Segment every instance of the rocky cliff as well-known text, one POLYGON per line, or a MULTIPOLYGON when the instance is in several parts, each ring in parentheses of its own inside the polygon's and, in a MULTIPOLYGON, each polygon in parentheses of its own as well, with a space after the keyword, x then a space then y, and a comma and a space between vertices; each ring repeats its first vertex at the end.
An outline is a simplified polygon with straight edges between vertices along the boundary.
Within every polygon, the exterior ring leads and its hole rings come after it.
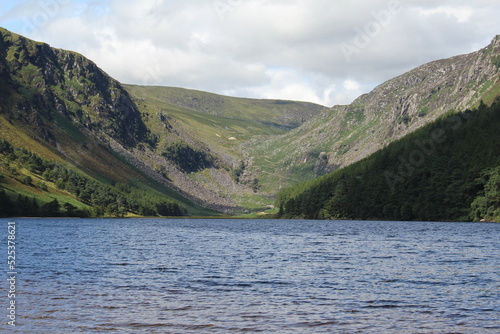
POLYGON ((298 128, 279 136, 265 140, 261 139, 251 142, 248 146, 251 155, 255 157, 253 167, 257 171, 262 171, 270 177, 264 179, 270 184, 269 191, 273 188, 285 186, 295 182, 301 175, 310 178, 326 173, 359 160, 449 111, 462 111, 479 105, 480 101, 491 104, 500 91, 500 36, 496 36, 490 45, 478 51, 428 63, 379 85, 371 92, 361 96, 348 106, 336 106, 307 122, 298 128), (275 156, 271 164, 258 156, 275 156))
POLYGON ((481 100, 488 104, 500 93, 500 36, 496 37, 490 45, 479 51, 429 63, 388 81, 346 106, 323 107, 310 103, 289 101, 241 99, 179 88, 122 85, 85 57, 73 52, 52 48, 47 44, 35 42, 0 28, 0 137, 11 140, 16 132, 32 141, 25 140, 23 148, 37 143, 39 152, 43 146, 77 168, 112 182, 123 182, 129 174, 139 173, 161 188, 173 190, 174 195, 216 210, 226 212, 244 209, 259 210, 272 203, 272 198, 281 187, 316 177, 361 159, 451 110, 458 111, 477 106, 481 100))
POLYGON ((0 34, 0 46, 2 54, 0 58, 0 69, 2 86, 8 89, 2 101, 3 111, 16 119, 21 120, 39 131, 45 139, 50 140, 50 135, 42 125, 41 117, 54 121, 57 114, 92 131, 97 129, 103 137, 107 135, 118 140, 127 146, 132 146, 144 139, 147 130, 135 105, 128 94, 117 81, 107 75, 88 59, 76 53, 52 48, 45 43, 38 43, 1 29, 0 34))
MULTIPOLYGON (((116 158, 139 171, 162 186, 173 190, 185 198, 217 211, 232 211, 241 209, 239 202, 247 196, 254 196, 258 191, 256 175, 239 169, 247 164, 241 148, 241 143, 255 134, 278 134, 300 125, 307 119, 325 110, 325 107, 310 103, 240 99, 176 88, 124 86, 109 76, 90 60, 74 52, 52 48, 46 44, 33 41, 0 28, 0 114, 16 129, 56 152, 66 161, 90 174, 104 175, 107 180, 123 182, 116 158)), ((24 143, 24 147, 29 148, 30 144, 24 143)))

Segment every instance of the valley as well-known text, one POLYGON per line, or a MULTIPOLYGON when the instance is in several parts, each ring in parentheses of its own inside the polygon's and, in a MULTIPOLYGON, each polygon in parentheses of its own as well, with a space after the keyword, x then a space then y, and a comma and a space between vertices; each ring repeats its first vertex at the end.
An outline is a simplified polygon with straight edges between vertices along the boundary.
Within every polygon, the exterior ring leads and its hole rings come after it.
POLYGON ((254 214, 263 211, 276 214, 275 196, 283 189, 327 174, 351 165, 447 114, 478 107, 481 102, 489 106, 500 93, 500 35, 491 44, 476 52, 428 63, 379 85, 372 92, 362 95, 350 105, 328 107, 306 102, 277 100, 265 100, 231 97, 182 88, 123 84, 110 77, 95 64, 80 54, 52 48, 48 44, 33 41, 0 28, 0 139, 16 150, 26 150, 46 161, 46 169, 64 168, 105 189, 112 195, 105 203, 82 198, 79 191, 46 178, 19 156, 6 151, 0 154, 0 191, 12 204, 29 198, 41 206, 57 199, 61 207, 68 203, 92 216, 164 216, 166 212, 154 206, 143 212, 126 200, 132 194, 154 194, 169 203, 178 203, 180 210, 176 214, 197 216, 254 214), (26 184, 26 176, 37 181, 26 184))

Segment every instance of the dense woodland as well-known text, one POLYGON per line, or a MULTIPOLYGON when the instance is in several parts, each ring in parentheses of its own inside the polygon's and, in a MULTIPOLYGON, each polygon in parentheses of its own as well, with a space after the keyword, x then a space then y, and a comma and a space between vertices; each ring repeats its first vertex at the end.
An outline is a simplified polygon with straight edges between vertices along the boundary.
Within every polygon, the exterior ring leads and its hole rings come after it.
POLYGON ((500 221, 500 99, 497 98, 490 108, 482 103, 477 109, 458 113, 450 112, 437 120, 393 143, 365 159, 317 179, 288 188, 279 193, 276 203, 279 208, 278 218, 415 220, 436 221, 500 221))
POLYGON ((103 182, 99 182, 87 176, 61 165, 42 158, 34 153, 22 148, 14 148, 9 142, 0 139, 0 159, 11 176, 28 186, 35 188, 49 197, 47 183, 53 184, 59 189, 69 192, 80 202, 86 204, 86 208, 80 209, 70 203, 59 203, 56 198, 44 203, 40 203, 33 197, 28 197, 2 189, 1 183, 5 176, 0 174, 0 217, 23 216, 30 216, 53 217, 58 216, 81 217, 96 217, 109 216, 120 217, 125 215, 129 212, 144 216, 179 216, 185 214, 185 209, 175 202, 124 183, 117 183, 107 184, 103 182), (36 182, 32 176, 20 173, 20 169, 25 169, 31 174, 38 177, 36 182))

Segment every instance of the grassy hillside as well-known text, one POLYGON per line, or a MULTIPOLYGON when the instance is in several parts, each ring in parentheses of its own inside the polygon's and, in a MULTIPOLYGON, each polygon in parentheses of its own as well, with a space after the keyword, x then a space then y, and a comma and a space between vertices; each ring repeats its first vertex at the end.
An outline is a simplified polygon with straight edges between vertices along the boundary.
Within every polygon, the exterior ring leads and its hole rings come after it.
POLYGON ((124 85, 111 78, 94 63, 77 53, 53 48, 46 44, 33 41, 0 28, 0 138, 13 148, 0 156, 0 191, 12 203, 26 203, 26 196, 35 198, 39 206, 52 203, 56 199, 93 215, 119 215, 134 214, 163 215, 171 203, 175 203, 183 213, 190 215, 210 215, 216 212, 233 213, 255 213, 270 207, 277 192, 285 187, 320 176, 360 160, 400 138, 439 118, 450 109, 461 110, 478 106, 480 99, 490 104, 500 92, 499 62, 500 54, 500 37, 495 38, 489 46, 476 52, 426 64, 382 84, 349 105, 329 108, 306 102, 237 98, 181 88, 124 85), (81 189, 99 188, 94 197, 82 196, 81 189), (25 159, 42 159, 43 163, 35 170, 25 159), (55 169, 56 176, 44 172, 55 169), (134 202, 132 196, 142 198, 134 202))
MULTIPOLYGON (((35 42, 0 28, 0 139, 12 147, 12 152, 5 152, 0 155, 0 191, 12 202, 19 201, 19 195, 33 197, 40 206, 56 199, 62 204, 69 203, 79 208, 89 210, 86 214, 97 215, 133 214, 135 209, 125 207, 116 196, 120 193, 114 186, 119 183, 127 185, 144 197, 143 192, 157 196, 167 203, 176 202, 190 214, 202 215, 215 213, 187 199, 174 189, 165 186, 129 162, 124 156, 117 153, 111 146, 130 148, 147 141, 149 133, 141 119, 139 111, 120 84, 108 76, 90 61, 75 53, 50 48, 47 44, 35 42), (43 177, 42 172, 28 168, 23 158, 25 154, 24 150, 44 161, 44 169, 58 167, 77 174, 85 180, 114 194, 116 203, 107 203, 104 208, 97 202, 82 201, 75 192, 58 186, 52 181, 43 177)), ((160 212, 148 212, 154 216, 160 212)))
MULTIPOLYGON (((0 191, 4 191, 12 203, 16 203, 20 195, 35 199, 40 207, 56 199, 61 206, 59 214, 64 214, 63 204, 69 203, 81 211, 79 216, 112 216, 143 215, 150 216, 163 215, 154 209, 142 210, 149 205, 142 205, 143 209, 127 205, 118 195, 128 194, 141 201, 150 195, 154 198, 153 202, 177 203, 180 209, 169 213, 164 209, 163 214, 172 215, 186 214, 193 215, 214 215, 213 211, 205 209, 181 196, 174 191, 149 178, 138 170, 96 143, 87 142, 83 144, 75 142, 56 129, 52 129, 56 139, 62 144, 56 150, 50 146, 36 141, 30 131, 14 121, 8 121, 0 115, 0 141, 11 148, 0 152, 0 191), (80 196, 80 191, 86 187, 92 189, 91 194, 100 188, 109 198, 105 201, 97 198, 93 200, 80 196), (46 171, 62 171, 52 178, 46 171), (119 190, 125 186, 128 191, 119 190), (76 178, 77 184, 70 183, 76 178)), ((0 209, 0 216, 17 215, 27 215, 23 211, 11 212, 0 209)))
POLYGON ((265 100, 231 97, 194 90, 172 87, 123 85, 130 93, 138 98, 161 105, 167 105, 176 106, 184 110, 192 111, 219 117, 216 119, 240 121, 241 130, 256 131, 251 134, 277 134, 276 128, 286 130, 295 128, 328 108, 313 103, 281 100, 265 100))
POLYGON ((160 154, 172 151, 173 143, 185 143, 191 147, 205 153, 206 157, 214 162, 212 168, 202 168, 187 175, 190 179, 231 200, 245 210, 262 210, 273 201, 261 193, 260 188, 265 186, 260 180, 260 174, 248 172, 248 168, 255 158, 242 146, 251 139, 261 136, 273 136, 286 133, 290 128, 298 126, 307 120, 328 109, 316 104, 301 102, 273 100, 259 100, 229 97, 187 89, 168 87, 155 87, 124 85, 137 104, 149 129, 156 138, 155 153, 160 154))
POLYGON ((233 161, 227 161, 238 166, 241 160, 246 160, 249 156, 246 151, 242 149, 241 144, 260 135, 277 135, 286 133, 289 129, 297 127, 305 121, 326 110, 326 107, 310 103, 274 100, 259 100, 228 97, 199 91, 168 87, 155 87, 123 85, 134 98, 141 111, 145 115, 144 119, 151 131, 158 136, 158 145, 161 149, 170 142, 179 140, 204 145, 212 151, 223 156, 228 154, 233 161))
POLYGON ((402 137, 433 121, 450 110, 463 110, 477 107, 481 100, 490 105, 500 93, 500 79, 498 61, 500 57, 500 36, 496 36, 490 45, 473 53, 435 61, 421 66, 379 85, 372 91, 359 97, 352 104, 345 106, 337 106, 313 118, 298 128, 277 136, 256 138, 245 145, 246 149, 255 159, 250 171, 260 175, 263 191, 271 194, 277 189, 289 186, 299 181, 313 178, 360 160, 402 137))
POLYGON ((490 221, 500 221, 500 131, 500 98, 491 107, 481 104, 476 110, 467 110, 463 113, 447 115, 391 144, 367 158, 349 166, 317 179, 297 185, 282 191, 278 196, 277 205, 280 209, 279 216, 283 218, 416 220, 453 221, 485 220, 490 221))

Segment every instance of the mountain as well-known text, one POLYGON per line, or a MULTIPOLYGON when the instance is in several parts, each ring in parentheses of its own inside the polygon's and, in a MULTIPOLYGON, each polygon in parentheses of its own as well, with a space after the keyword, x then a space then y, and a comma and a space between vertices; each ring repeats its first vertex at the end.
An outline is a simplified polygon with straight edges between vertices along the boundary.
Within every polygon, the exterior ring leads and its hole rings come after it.
POLYGON ((250 156, 254 157, 251 171, 260 175, 261 182, 267 186, 261 190, 272 193, 276 189, 285 187, 305 179, 311 179, 355 162, 384 147, 393 141, 436 119, 450 110, 459 111, 478 106, 480 101, 491 104, 500 91, 499 67, 500 63, 500 36, 496 36, 490 45, 476 52, 436 61, 426 64, 381 84, 369 93, 361 96, 348 106, 336 106, 311 119, 299 127, 284 134, 269 138, 258 138, 245 145, 250 156))
POLYGON ((276 129, 291 130, 301 125, 307 120, 329 109, 313 103, 281 100, 263 100, 231 97, 199 91, 173 87, 155 87, 145 86, 123 85, 132 95, 140 99, 149 101, 161 106, 174 106, 184 110, 203 113, 226 119, 243 121, 245 126, 252 131, 252 134, 276 134, 276 129))
POLYGON ((356 163, 309 182, 296 185, 281 192, 278 196, 279 217, 286 218, 332 219, 411 220, 440 221, 500 221, 500 130, 500 97, 497 97, 491 106, 481 103, 477 109, 456 113, 451 112, 356 163))
POLYGON ((496 37, 489 46, 476 52, 430 63, 384 83, 347 106, 326 107, 306 102, 236 98, 182 88, 124 85, 109 76, 90 60, 74 52, 52 48, 46 44, 33 41, 0 28, 0 149, 0 196, 19 208, 28 200, 40 208, 57 200, 61 211, 65 204, 69 213, 79 210, 93 216, 186 214, 197 215, 259 211, 272 206, 276 193, 284 187, 325 174, 358 161, 439 117, 450 110, 458 111, 477 106, 481 100, 490 105, 500 90, 498 74, 500 37, 496 37))
MULTIPOLYGON (((209 211, 163 186, 118 155, 117 150, 129 150, 143 142, 148 142, 149 131, 142 120, 139 110, 129 95, 117 81, 109 77, 93 63, 77 53, 51 48, 46 44, 32 41, 0 28, 0 137, 3 147, 0 167, 2 195, 22 204, 23 197, 30 196, 41 205, 57 200, 62 204, 69 204, 93 214, 91 208, 98 214, 123 215, 126 211, 138 214, 148 212, 155 214, 157 205, 176 202, 193 214, 205 214, 209 211), (81 189, 87 189, 93 197, 81 196, 81 189), (116 185, 127 185, 132 187, 118 190, 116 185), (134 195, 136 199, 125 201, 134 195), (52 177, 45 176, 52 173, 52 177)), ((18 214, 25 214, 20 207, 18 214)))
MULTIPOLYGON (((166 173, 176 186, 190 194, 197 196, 197 200, 220 211, 260 210, 273 202, 269 197, 262 195, 259 190, 261 186, 258 173, 249 172, 248 168, 252 159, 243 148, 242 144, 257 136, 272 136, 284 133, 299 126, 306 120, 329 109, 323 106, 305 102, 274 100, 261 100, 229 97, 198 91, 169 87, 152 87, 124 85, 136 102, 144 118, 156 141, 154 147, 148 151, 148 156, 142 155, 142 160, 166 173), (180 143, 203 153, 204 157, 198 157, 192 162, 207 160, 212 162, 193 169, 179 168, 181 161, 177 161, 172 152, 172 147, 180 143), (159 163, 162 157, 167 158, 167 163, 159 163)), ((181 157, 189 156, 189 152, 178 151, 181 157)))
MULTIPOLYGON (((117 183, 129 185, 158 193, 183 205, 189 214, 211 214, 205 208, 221 212, 240 210, 244 206, 248 208, 265 206, 269 199, 258 194, 258 178, 244 169, 248 164, 246 155, 241 149, 241 143, 257 134, 263 135, 280 134, 298 126, 308 119, 328 108, 310 103, 275 100, 257 100, 233 98, 178 88, 125 86, 110 77, 89 60, 77 53, 52 48, 46 44, 30 40, 0 28, 0 117, 1 131, 0 138, 15 149, 26 149, 40 157, 86 175, 86 177, 113 187, 117 183)), ((9 166, 0 170, 3 176, 2 186, 11 194, 34 195, 43 203, 62 195, 65 201, 84 207, 77 194, 61 194, 55 185, 38 174, 26 170, 15 154, 2 160, 14 159, 16 172, 9 166), (28 176, 48 183, 48 192, 22 183, 21 179, 28 176)))

